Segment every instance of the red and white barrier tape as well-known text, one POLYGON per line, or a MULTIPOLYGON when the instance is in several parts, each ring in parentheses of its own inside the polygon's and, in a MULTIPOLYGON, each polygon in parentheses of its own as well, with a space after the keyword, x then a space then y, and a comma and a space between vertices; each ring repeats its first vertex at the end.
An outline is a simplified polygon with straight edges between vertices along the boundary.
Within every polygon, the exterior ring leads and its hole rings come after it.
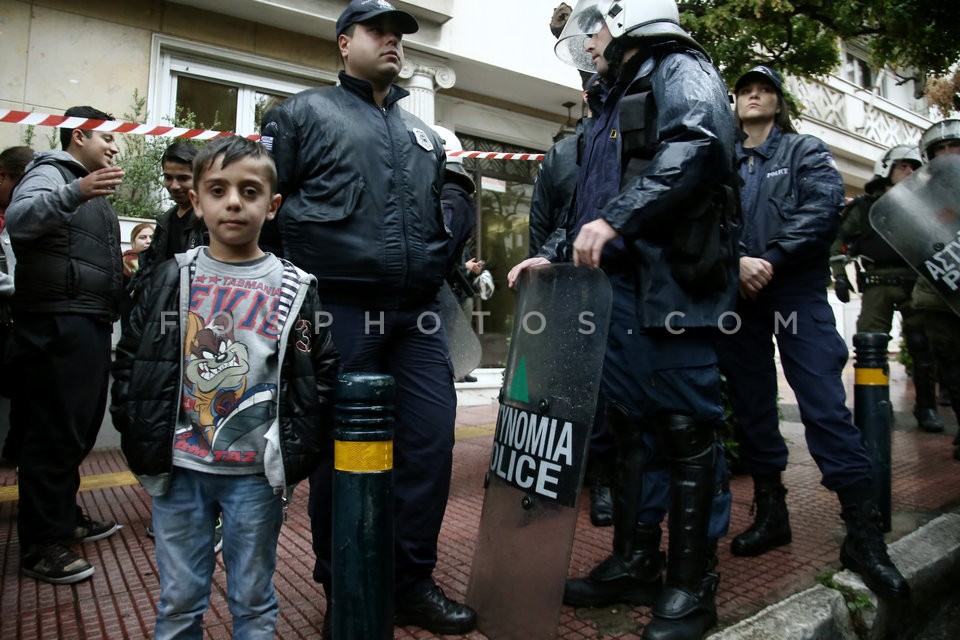
MULTIPOLYGON (((161 125, 149 125, 113 120, 105 120, 60 116, 34 112, 0 109, 0 123, 7 123, 32 126, 44 126, 73 128, 120 133, 206 140, 235 135, 233 132, 186 128, 161 125)), ((509 153, 466 151, 447 151, 448 157, 461 157, 479 159, 541 161, 545 155, 538 153, 509 153)), ((253 140, 260 140, 260 134, 248 134, 243 137, 253 140)))
POLYGON ((543 160, 545 154, 539 153, 510 153, 490 152, 468 151, 446 151, 447 157, 459 157, 480 159, 503 160, 516 160, 539 161, 543 160))
MULTIPOLYGON (((40 113, 9 110, 0 110, 0 122, 25 125, 76 128, 109 132, 197 139, 204 140, 234 135, 234 132, 227 132, 158 125, 149 125, 113 120, 88 119, 79 117, 58 116, 40 113)), ((259 141, 260 135, 253 134, 244 137, 259 141)))

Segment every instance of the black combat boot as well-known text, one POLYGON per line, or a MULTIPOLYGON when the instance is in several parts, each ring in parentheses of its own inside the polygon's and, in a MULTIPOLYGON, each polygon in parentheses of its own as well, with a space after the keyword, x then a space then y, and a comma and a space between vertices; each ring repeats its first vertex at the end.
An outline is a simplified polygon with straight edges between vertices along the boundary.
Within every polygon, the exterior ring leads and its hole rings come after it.
POLYGON ((902 334, 913 361, 913 377, 915 389, 915 400, 914 415, 921 430, 931 433, 940 433, 944 431, 944 426, 938 414, 937 408, 936 385, 936 367, 933 355, 923 327, 908 325, 902 327, 902 334))
POLYGON ((612 492, 613 478, 615 474, 615 457, 608 455, 595 455, 591 453, 588 462, 586 480, 589 485, 590 512, 590 520, 592 525, 598 527, 609 526, 613 524, 613 499, 612 492))
POLYGON ((612 489, 607 478, 607 481, 597 480, 590 488, 590 520, 592 525, 598 527, 605 527, 613 524, 613 506, 612 489))
POLYGON ((916 398, 914 415, 921 430, 930 433, 943 433, 944 425, 938 414, 935 385, 935 366, 932 362, 914 366, 914 379, 916 398))
POLYGON ((652 608, 653 618, 644 630, 642 640, 700 640, 717 621, 715 598, 720 576, 714 571, 716 565, 715 546, 707 539, 714 491, 714 467, 713 426, 699 423, 686 416, 671 415, 658 428, 665 457, 669 460, 671 475, 671 500, 669 520, 669 538, 666 580, 659 597, 652 608))
POLYGON ((909 584, 889 558, 881 527, 880 514, 874 502, 870 499, 842 505, 842 518, 846 526, 847 534, 842 544, 840 556, 841 562, 844 567, 859 574, 867 586, 879 597, 899 599, 906 599, 910 597, 909 584))
POLYGON ((613 553, 594 568, 587 577, 566 581, 563 603, 576 607, 598 607, 621 603, 650 605, 655 599, 660 590, 663 556, 659 549, 661 532, 659 523, 643 524, 638 522, 643 473, 650 459, 650 452, 644 443, 642 425, 625 414, 620 406, 608 402, 606 417, 618 444, 613 491, 613 524, 614 530, 613 553))
POLYGON ((703 575, 699 589, 694 592, 679 587, 665 586, 654 608, 654 617, 644 630, 642 640, 700 640, 717 622, 715 598, 719 582, 719 573, 708 572, 703 575))
POLYGON ((754 476, 754 490, 755 494, 753 507, 756 511, 755 521, 745 532, 735 537, 731 544, 732 555, 743 557, 751 557, 760 555, 774 548, 788 544, 792 541, 792 533, 789 522, 789 515, 785 499, 787 491, 778 478, 773 479, 754 476))
POLYGON ((663 555, 659 548, 661 533, 660 524, 646 525, 641 524, 636 527, 629 552, 616 551, 598 564, 585 578, 571 579, 566 582, 563 601, 567 606, 582 607, 601 607, 621 603, 636 605, 651 605, 660 592, 663 555))

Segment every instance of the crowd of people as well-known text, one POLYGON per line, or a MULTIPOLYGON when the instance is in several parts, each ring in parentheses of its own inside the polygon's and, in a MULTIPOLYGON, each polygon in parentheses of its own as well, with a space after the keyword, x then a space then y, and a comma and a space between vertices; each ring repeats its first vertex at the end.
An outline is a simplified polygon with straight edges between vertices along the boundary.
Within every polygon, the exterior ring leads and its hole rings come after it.
MULTIPOLYGON (((128 465, 150 497, 160 583, 155 637, 200 638, 217 550, 222 546, 235 637, 273 638, 279 607, 272 580, 290 487, 307 479, 316 580, 330 602, 337 597, 332 568, 333 397, 338 372, 388 373, 396 381, 394 449, 394 622, 441 634, 466 634, 478 624, 474 609, 447 596, 433 577, 452 474, 456 396, 445 331, 421 331, 421 314, 437 312, 440 285, 483 271, 464 248, 476 223, 475 183, 444 151, 453 138, 400 108, 404 36, 420 28, 414 17, 382 0, 352 0, 335 25, 342 66, 338 85, 301 92, 264 114, 260 143, 233 135, 201 146, 174 141, 162 156, 162 179, 174 206, 132 230, 129 251, 121 253, 119 223, 108 199, 124 181, 114 134, 63 127, 60 150, 38 153, 20 146, 0 153, 0 241, 3 247, 0 299, 5 374, 0 391, 11 395, 10 431, 2 455, 19 464, 20 573, 52 584, 74 584, 96 571, 78 546, 114 535, 119 525, 90 518, 77 503, 80 464, 93 447, 105 413, 111 376, 111 412, 128 465), (122 338, 111 356, 112 323, 122 318, 122 338)), ((844 183, 826 144, 793 128, 781 73, 764 64, 743 72, 730 92, 702 46, 681 28, 675 2, 631 2, 623 15, 599 14, 594 1, 580 0, 559 35, 555 53, 582 73, 590 117, 547 154, 538 176, 530 223, 531 256, 509 271, 510 287, 531 266, 565 261, 605 272, 614 294, 593 445, 596 525, 613 525, 612 553, 586 576, 567 580, 563 600, 571 606, 642 605, 652 607, 645 640, 701 638, 717 623, 718 544, 728 530, 731 500, 719 427, 725 421, 721 373, 736 423, 742 463, 754 482, 755 521, 731 541, 733 555, 756 556, 792 541, 785 487, 787 448, 779 429, 775 352, 798 401, 807 442, 826 488, 836 493, 846 531, 839 558, 881 598, 907 599, 910 587, 887 553, 870 478, 871 462, 847 405, 841 376, 848 354, 827 299, 832 254, 860 258, 863 308, 857 331, 888 332, 896 309, 913 359, 919 428, 942 432, 933 389, 938 367, 956 413, 960 402, 960 320, 868 224, 868 212, 880 195, 939 154, 960 153, 960 120, 938 122, 914 145, 892 147, 879 161, 865 197, 844 210, 844 183), (660 551, 663 521, 670 537, 666 555, 660 551)), ((64 115, 109 120, 110 114, 82 105, 64 115)), ((852 288, 844 267, 834 271, 838 296, 852 288)), ((327 614, 322 637, 335 636, 327 614)))

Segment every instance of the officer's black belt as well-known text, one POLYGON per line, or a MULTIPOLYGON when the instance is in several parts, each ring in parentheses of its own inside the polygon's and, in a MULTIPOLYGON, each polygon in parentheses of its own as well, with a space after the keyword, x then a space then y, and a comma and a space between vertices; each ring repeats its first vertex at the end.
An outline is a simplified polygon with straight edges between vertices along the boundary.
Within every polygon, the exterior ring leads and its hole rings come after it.
POLYGON ((863 288, 875 286, 914 286, 918 277, 911 275, 885 275, 866 273, 860 273, 857 278, 859 287, 863 288))

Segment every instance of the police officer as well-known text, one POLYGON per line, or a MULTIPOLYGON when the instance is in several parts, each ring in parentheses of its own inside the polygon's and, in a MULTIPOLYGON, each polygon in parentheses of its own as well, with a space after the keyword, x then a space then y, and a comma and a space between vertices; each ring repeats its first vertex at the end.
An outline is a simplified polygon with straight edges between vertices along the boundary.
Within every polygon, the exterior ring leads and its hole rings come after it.
POLYGON ((836 233, 844 191, 842 180, 826 144, 812 136, 797 134, 790 121, 780 74, 766 66, 758 66, 743 74, 735 84, 736 116, 746 138, 737 145, 737 163, 743 183, 741 198, 744 223, 740 252, 740 294, 736 312, 718 345, 720 365, 727 378, 729 395, 738 426, 737 436, 743 462, 753 477, 757 517, 751 527, 732 541, 733 555, 754 556, 792 541, 781 473, 787 464, 788 449, 779 430, 777 407, 777 380, 773 339, 775 335, 786 377, 796 395, 810 453, 823 473, 822 483, 838 495, 847 532, 841 551, 841 564, 861 575, 867 585, 881 597, 909 598, 909 586, 887 556, 871 484, 869 458, 847 406, 841 374, 848 355, 827 299, 829 249, 836 233))
MULTIPOLYGON (((292 97, 266 115, 262 126, 263 142, 274 153, 283 201, 274 233, 261 238, 265 244, 280 242, 284 256, 317 277, 323 308, 332 315, 331 331, 345 370, 390 373, 396 380, 394 451, 395 577, 395 624, 402 626, 414 624, 436 634, 463 634, 475 628, 475 611, 446 597, 431 577, 437 560, 437 540, 447 502, 451 478, 456 399, 445 333, 420 330, 420 317, 438 313, 437 295, 448 267, 448 235, 444 227, 439 196, 444 182, 445 158, 442 141, 427 124, 401 109, 397 103, 409 93, 393 83, 403 66, 403 35, 418 31, 416 18, 382 0, 352 0, 336 22, 337 44, 344 63, 337 86, 307 90, 292 97)), ((313 578, 323 584, 329 603, 331 591, 332 446, 330 456, 311 479, 310 511, 316 563, 313 578)), ((331 635, 328 615, 323 634, 331 635)))
MULTIPOLYGON (((923 313, 926 328, 944 384, 948 389, 951 405, 956 416, 960 421, 960 319, 944 301, 928 281, 920 278, 913 290, 913 307, 923 313)), ((960 154, 960 119, 946 119, 931 126, 921 136, 920 147, 927 162, 948 153, 960 154)), ((953 457, 960 461, 960 431, 953 441, 954 448, 953 457)))
MULTIPOLYGON (((561 254, 565 244, 570 204, 577 181, 578 157, 585 137, 592 127, 593 118, 585 117, 576 122, 575 134, 558 141, 547 152, 538 169, 531 200, 529 218, 529 246, 528 257, 544 256, 553 261, 568 257, 561 254)), ((595 526, 610 526, 613 522, 613 512, 611 486, 616 454, 616 444, 604 418, 604 400, 601 395, 598 401, 589 444, 589 452, 584 482, 589 487, 591 523, 595 526)), ((583 85, 585 93, 594 74, 584 73, 583 85)))
MULTIPOLYGON (((472 302, 472 298, 477 292, 473 282, 482 269, 479 263, 465 252, 475 238, 477 215, 474 197, 476 189, 474 181, 463 167, 462 157, 453 156, 446 159, 444 183, 441 194, 441 201, 445 224, 450 233, 448 245, 450 270, 447 275, 446 279, 461 306, 472 302)), ((433 129, 440 136, 446 151, 462 151, 462 145, 454 133, 445 127, 433 125, 433 129)), ((470 311, 465 308, 465 312, 470 316, 470 311)))
MULTIPOLYGON (((568 221, 570 203, 577 183, 578 161, 585 137, 592 130, 593 118, 588 115, 577 120, 574 134, 558 141, 548 150, 538 169, 531 199, 529 219, 529 243, 528 258, 543 256, 552 259, 565 256, 560 255, 566 236, 565 231, 568 221)), ((587 101, 587 92, 592 82, 596 81, 595 74, 583 73, 583 98, 587 101)))
MULTIPOLYGON (((447 156, 444 183, 441 194, 441 201, 445 224, 450 234, 448 243, 449 255, 449 268, 446 279, 463 313, 472 320, 474 305, 474 296, 480 293, 477 280, 483 270, 483 263, 473 256, 477 218, 476 206, 474 195, 476 191, 475 183, 463 166, 462 156, 447 156)), ((447 152, 458 152, 463 150, 462 145, 453 132, 439 125, 433 125, 434 130, 441 138, 447 152)), ((477 382, 477 378, 468 372, 455 381, 459 382, 477 382)), ((450 336, 454 341, 456 336, 450 336)))
MULTIPOLYGON (((559 58, 578 68, 597 72, 603 79, 588 94, 596 124, 585 140, 573 206, 573 262, 591 268, 603 267, 613 287, 613 308, 603 376, 609 423, 617 440, 617 471, 614 483, 614 537, 612 554, 584 578, 568 581, 564 596, 566 603, 653 603, 653 618, 644 631, 644 639, 699 638, 716 622, 715 594, 719 579, 708 529, 715 486, 715 430, 723 419, 711 328, 733 304, 736 284, 735 234, 729 227, 736 214, 733 165, 734 129, 723 82, 700 46, 679 25, 678 9, 673 0, 579 1, 555 47, 559 58), (644 472, 656 461, 645 437, 655 432, 670 479, 669 547, 665 583, 661 590, 660 516, 642 502, 644 472)), ((534 257, 518 265, 521 269, 546 259, 534 257)))
MULTIPOLYGON (((916 274, 891 246, 869 225, 869 212, 874 203, 890 188, 921 167, 921 159, 916 147, 908 145, 896 145, 875 162, 874 177, 865 185, 866 195, 858 198, 844 211, 837 239, 831 249, 832 254, 858 258, 857 283, 861 295, 861 311, 857 321, 857 331, 889 334, 891 328, 894 310, 901 312, 901 330, 913 362, 913 375, 916 397, 914 414, 921 429, 927 432, 940 433, 945 428, 937 413, 935 363, 924 327, 923 315, 915 310, 911 303, 911 294, 917 279, 916 274)), ((831 260, 837 296, 843 302, 849 301, 850 284, 842 261, 831 260)))

